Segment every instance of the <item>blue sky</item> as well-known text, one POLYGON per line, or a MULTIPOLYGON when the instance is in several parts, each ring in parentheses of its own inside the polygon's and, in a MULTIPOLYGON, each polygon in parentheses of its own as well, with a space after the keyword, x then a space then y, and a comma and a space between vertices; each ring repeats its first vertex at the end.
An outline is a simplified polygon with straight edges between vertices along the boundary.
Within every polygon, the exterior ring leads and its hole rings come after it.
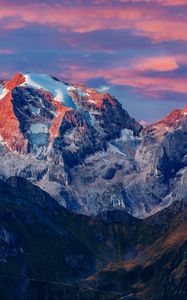
POLYGON ((100 87, 113 94, 134 117, 139 120, 143 119, 149 122, 157 120, 175 108, 181 108, 187 104, 187 0, 141 0, 103 0, 81 1, 77 0, 59 1, 0 1, 1 6, 0 15, 0 78, 10 78, 15 72, 20 71, 24 73, 33 72, 47 73, 69 82, 76 83, 80 82, 92 87, 100 87))

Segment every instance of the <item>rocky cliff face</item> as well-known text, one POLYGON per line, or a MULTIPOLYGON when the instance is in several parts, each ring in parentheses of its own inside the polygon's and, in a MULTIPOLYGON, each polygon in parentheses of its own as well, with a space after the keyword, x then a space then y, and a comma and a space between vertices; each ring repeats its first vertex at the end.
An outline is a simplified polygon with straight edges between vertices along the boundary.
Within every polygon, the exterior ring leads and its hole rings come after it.
POLYGON ((26 75, 18 73, 9 81, 2 81, 0 91, 0 111, 1 115, 0 124, 0 172, 3 178, 7 178, 11 176, 20 176, 27 179, 47 192, 61 204, 70 210, 90 215, 96 215, 105 209, 121 208, 133 215, 143 218, 167 206, 176 200, 185 200, 187 193, 186 187, 187 171, 186 164, 187 144, 187 124, 186 109, 174 111, 164 119, 143 129, 141 125, 132 118, 115 98, 108 94, 103 94, 96 90, 88 88, 83 85, 73 85, 61 82, 55 78, 39 74, 30 74, 26 75))
POLYGON ((169 205, 172 201, 186 199, 187 193, 187 188, 185 182, 187 182, 187 116, 187 107, 181 110, 176 110, 172 112, 162 120, 154 124, 149 126, 142 131, 142 141, 137 150, 135 158, 138 161, 143 178, 139 179, 143 187, 141 195, 145 200, 146 205, 149 205, 151 198, 162 205, 169 205), (146 190, 149 189, 149 192, 146 190))

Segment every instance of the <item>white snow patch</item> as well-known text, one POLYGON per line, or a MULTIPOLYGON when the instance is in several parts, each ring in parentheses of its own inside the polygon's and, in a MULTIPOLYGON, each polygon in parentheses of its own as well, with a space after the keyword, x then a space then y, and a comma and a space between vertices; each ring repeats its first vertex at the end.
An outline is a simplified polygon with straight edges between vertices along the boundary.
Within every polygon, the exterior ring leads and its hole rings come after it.
POLYGON ((0 100, 1 100, 8 94, 9 90, 5 89, 7 88, 0 87, 0 100))
POLYGON ((109 91, 110 87, 111 86, 101 85, 98 89, 97 87, 97 91, 101 93, 105 93, 109 91))
POLYGON ((117 195, 113 195, 111 199, 112 205, 114 208, 125 208, 125 204, 124 203, 123 198, 117 195))
POLYGON ((48 126, 44 125, 46 124, 40 123, 34 123, 36 124, 31 124, 30 131, 32 134, 47 134, 48 132, 48 126))
POLYGON ((25 86, 29 86, 36 89, 42 89, 49 92, 54 96, 54 100, 61 102, 64 106, 69 107, 75 109, 77 108, 70 95, 68 90, 68 86, 62 82, 56 80, 49 76, 45 74, 37 74, 32 73, 24 75, 25 78, 25 82, 21 85, 25 86))
POLYGON ((32 105, 31 108, 32 113, 38 115, 40 115, 40 108, 36 107, 32 105))
POLYGON ((120 137, 113 140, 116 143, 125 144, 123 143, 131 142, 135 142, 141 140, 141 138, 139 137, 137 137, 133 135, 133 131, 129 129, 125 129, 127 128, 123 129, 121 132, 121 136, 120 137))
POLYGON ((90 113, 89 114, 90 118, 90 122, 91 126, 94 126, 95 120, 94 116, 90 113))
POLYGON ((114 145, 110 143, 108 143, 108 149, 107 150, 111 152, 120 154, 121 155, 126 156, 126 154, 120 151, 119 148, 118 148, 114 145))
POLYGON ((83 91, 78 87, 69 86, 68 88, 67 86, 67 90, 69 91, 73 90, 71 91, 77 91, 75 92, 79 95, 77 96, 84 97, 88 97, 89 96, 88 93, 87 93, 83 91))
POLYGON ((45 148, 48 144, 48 140, 49 134, 48 130, 49 126, 48 124, 40 123, 34 123, 36 124, 31 124, 30 128, 28 134, 29 132, 29 139, 31 142, 33 146, 38 148, 34 150, 37 152, 34 154, 39 155, 39 152, 44 152, 45 149, 40 146, 45 146, 45 148), (41 147, 40 149, 37 147, 41 147))
POLYGON ((118 153, 124 156, 128 159, 130 159, 133 157, 134 157, 136 147, 137 147, 141 139, 140 137, 137 137, 133 135, 133 131, 128 129, 124 129, 121 131, 121 135, 119 138, 111 140, 109 144, 108 142, 109 150, 109 151, 118 153))
POLYGON ((132 140, 130 141, 134 141, 135 139, 134 134, 133 136, 133 131, 129 129, 126 129, 126 128, 121 131, 121 137, 119 139, 115 139, 122 142, 126 142, 132 140))
POLYGON ((0 144, 5 145, 5 143, 3 138, 0 134, 0 144))

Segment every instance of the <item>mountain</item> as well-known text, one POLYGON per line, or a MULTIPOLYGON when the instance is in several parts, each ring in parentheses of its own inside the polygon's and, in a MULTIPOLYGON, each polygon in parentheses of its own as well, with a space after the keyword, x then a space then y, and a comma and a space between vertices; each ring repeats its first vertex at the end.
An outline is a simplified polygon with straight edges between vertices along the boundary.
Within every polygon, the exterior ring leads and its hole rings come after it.
POLYGON ((76 214, 67 210, 61 206, 48 194, 22 177, 12 177, 6 180, 0 179, 0 201, 1 205, 0 216, 0 288, 2 300, 41 300, 48 299, 57 300, 61 299, 66 300, 112 300, 116 299, 157 300, 186 300, 187 292, 186 284, 187 280, 187 238, 186 234, 187 226, 187 204, 182 201, 174 203, 169 207, 150 217, 142 220, 134 218, 123 210, 111 210, 101 214, 96 218, 76 214))
POLYGON ((60 82, 57 78, 42 74, 25 74, 18 73, 10 80, 1 80, 0 95, 0 172, 3 180, 13 176, 18 176, 26 179, 48 193, 63 206, 69 210, 87 215, 95 216, 106 210, 121 209, 138 218, 145 218, 168 206, 175 201, 186 201, 187 193, 186 183, 187 179, 187 107, 181 110, 176 110, 157 123, 144 127, 132 118, 116 99, 109 94, 103 94, 99 90, 87 88, 83 85, 77 85, 60 82))
POLYGON ((77 85, 60 82, 57 78, 42 74, 25 74, 18 73, 10 80, 1 80, 0 85, 0 254, 0 300, 115 300, 119 299, 144 300, 187 300, 187 184, 187 108, 174 111, 158 122, 144 127, 131 117, 128 113, 114 97, 83 85, 77 85))

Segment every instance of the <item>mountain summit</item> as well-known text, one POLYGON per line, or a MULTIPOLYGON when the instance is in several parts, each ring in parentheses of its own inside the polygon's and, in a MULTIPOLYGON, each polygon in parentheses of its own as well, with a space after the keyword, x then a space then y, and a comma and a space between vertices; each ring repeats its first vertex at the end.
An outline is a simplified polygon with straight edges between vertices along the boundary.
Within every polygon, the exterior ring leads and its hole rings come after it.
POLYGON ((43 74, 25 74, 18 73, 9 81, 1 81, 0 92, 0 169, 1 177, 5 179, 11 176, 17 176, 25 178, 49 193, 61 204, 70 210, 90 215, 96 215, 104 210, 116 208, 124 209, 129 213, 138 217, 143 218, 154 213, 175 201, 185 199, 187 192, 185 183, 187 178, 187 145, 186 141, 187 127, 187 108, 173 112, 162 120, 144 128, 128 114, 114 97, 107 93, 102 93, 98 90, 89 88, 83 85, 75 85, 62 82, 56 78, 43 74))
MULTIPOLYGON (((133 130, 136 135, 140 132, 141 126, 125 112, 115 98, 107 94, 103 94, 93 89, 89 89, 82 85, 76 86, 61 82, 57 79, 44 74, 29 74, 25 75, 18 73, 9 81, 4 83, 1 88, 0 97, 1 122, 0 127, 0 134, 10 151, 16 150, 21 153, 35 152, 42 147, 46 148, 53 142, 55 138, 60 137, 60 130, 63 122, 65 126, 77 128, 84 138, 89 134, 93 135, 93 140, 100 137, 109 139, 120 135, 120 130, 126 127, 133 130)), ((98 147, 101 147, 104 141, 100 139, 98 147)), ((64 128, 65 131, 71 128, 64 128)))

